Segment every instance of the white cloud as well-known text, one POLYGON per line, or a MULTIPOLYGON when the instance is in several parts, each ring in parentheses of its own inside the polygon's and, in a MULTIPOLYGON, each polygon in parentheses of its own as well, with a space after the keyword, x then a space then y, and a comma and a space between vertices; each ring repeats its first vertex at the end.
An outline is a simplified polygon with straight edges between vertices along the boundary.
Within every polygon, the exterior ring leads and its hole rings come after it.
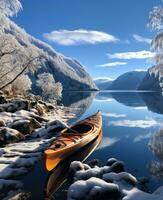
POLYGON ((129 127, 134 128, 148 128, 153 127, 157 125, 158 125, 157 121, 153 119, 145 119, 143 120, 127 120, 111 121, 109 124, 110 127, 111 125, 116 126, 129 127))
POLYGON ((138 110, 147 110, 147 107, 145 106, 139 106, 141 107, 136 107, 133 109, 138 110))
POLYGON ((101 144, 98 149, 103 149, 110 146, 114 145, 115 143, 119 141, 119 138, 114 138, 104 137, 101 144))
POLYGON ((146 72, 148 70, 142 69, 135 69, 135 71, 140 72, 146 72))
POLYGON ((105 32, 98 31, 92 30, 79 29, 75 30, 63 30, 53 31, 49 33, 44 33, 43 36, 50 41, 57 43, 61 45, 69 46, 70 45, 90 44, 102 43, 107 42, 118 42, 119 40, 114 36, 105 32))
POLYGON ((151 43, 152 39, 143 37, 139 35, 135 34, 133 34, 133 38, 138 42, 146 43, 150 44, 151 43))
POLYGON ((115 80, 109 77, 97 77, 93 79, 94 81, 101 80, 103 82, 111 81, 115 80))
POLYGON ((121 65, 126 65, 128 63, 124 62, 110 62, 112 63, 108 63, 97 65, 97 67, 113 67, 121 65))
POLYGON ((127 52, 117 53, 111 54, 107 54, 109 58, 124 59, 128 59, 126 60, 133 59, 144 59, 153 57, 155 54, 149 51, 143 50, 142 51, 134 52, 127 52))
POLYGON ((114 100, 111 98, 98 99, 95 98, 94 101, 97 102, 104 102, 105 103, 106 102, 110 102, 114 100))
POLYGON ((142 140, 150 138, 152 134, 150 133, 149 133, 145 135, 140 135, 136 136, 133 140, 134 143, 139 142, 143 141, 142 140))
POLYGON ((117 118, 123 118, 128 117, 126 116, 128 115, 124 114, 110 113, 102 113, 103 116, 117 118))

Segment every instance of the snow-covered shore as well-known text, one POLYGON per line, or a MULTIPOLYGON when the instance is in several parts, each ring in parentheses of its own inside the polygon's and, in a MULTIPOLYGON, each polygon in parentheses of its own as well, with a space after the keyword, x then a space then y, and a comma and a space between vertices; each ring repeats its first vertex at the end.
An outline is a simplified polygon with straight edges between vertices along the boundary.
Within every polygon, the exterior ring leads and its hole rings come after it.
POLYGON ((68 195, 67 199, 70 200, 98 200, 126 200, 163 200, 163 186, 159 187, 157 190, 152 193, 148 193, 142 190, 145 181, 138 179, 129 173, 124 171, 124 163, 117 160, 118 159, 110 158, 106 164, 106 166, 100 167, 95 165, 91 167, 90 165, 81 163, 82 162, 76 161, 72 162, 70 166, 70 171, 71 179, 73 179, 73 183, 70 186, 68 190, 68 195))
POLYGON ((75 118, 76 114, 76 109, 66 107, 44 102, 36 96, 24 97, 20 96, 8 98, 1 94, 3 100, 0 104, 0 146, 1 144, 0 153, 0 199, 9 199, 15 195, 19 194, 24 195, 26 194, 22 193, 23 184, 21 181, 21 176, 29 172, 40 159, 45 148, 47 148, 56 137, 52 132, 58 127, 63 127, 67 124, 70 119, 75 118))

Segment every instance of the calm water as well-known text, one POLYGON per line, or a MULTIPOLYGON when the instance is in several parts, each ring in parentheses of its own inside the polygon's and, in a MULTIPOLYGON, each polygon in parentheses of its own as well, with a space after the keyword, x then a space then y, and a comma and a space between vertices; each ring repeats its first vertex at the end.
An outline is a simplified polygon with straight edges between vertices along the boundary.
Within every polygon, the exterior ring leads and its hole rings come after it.
POLYGON ((102 164, 105 164, 108 158, 113 157, 117 158, 125 162, 126 167, 127 171, 128 171, 137 177, 148 177, 150 181, 148 185, 152 191, 162 184, 163 186, 163 132, 160 131, 163 129, 163 98, 161 94, 157 93, 147 93, 125 92, 99 92, 96 96, 91 105, 82 116, 83 118, 94 113, 98 110, 102 111, 103 121, 103 138, 101 144, 97 150, 90 156, 88 160, 95 159, 95 158, 99 159, 102 164))
MULTIPOLYGON (((137 177, 146 177, 150 180, 148 186, 151 191, 155 190, 158 186, 163 185, 163 134, 161 131, 163 128, 163 98, 161 93, 151 93, 143 92, 145 93, 127 92, 103 92, 97 93, 93 92, 91 93, 87 92, 83 93, 79 92, 72 92, 74 93, 64 95, 67 96, 62 103, 67 106, 80 108, 80 112, 78 114, 78 120, 93 114, 98 110, 102 111, 103 121, 103 137, 100 145, 91 155, 86 162, 93 159, 98 159, 101 164, 105 164, 108 158, 114 157, 125 162, 126 170, 137 177)), ((42 166, 42 160, 29 175, 24 178, 24 187, 26 191, 32 191, 32 199, 44 199, 44 190, 52 174, 53 173, 46 173, 42 166)), ((60 189, 55 198, 56 199, 66 199, 66 193, 61 190, 60 189)), ((58 173, 62 174, 66 173, 66 164, 63 163, 58 173), (63 172, 62 167, 65 168, 63 172)), ((78 156, 74 159, 78 159, 78 156)))

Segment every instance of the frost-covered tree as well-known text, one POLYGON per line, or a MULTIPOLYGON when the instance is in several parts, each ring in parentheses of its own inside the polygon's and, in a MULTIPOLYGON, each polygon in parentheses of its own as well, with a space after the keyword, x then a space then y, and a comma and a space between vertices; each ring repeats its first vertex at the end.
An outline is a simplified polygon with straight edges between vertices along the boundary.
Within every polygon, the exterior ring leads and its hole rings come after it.
POLYGON ((12 85, 12 89, 11 87, 13 93, 18 94, 16 93, 20 93, 25 95, 27 92, 31 90, 32 83, 28 75, 23 74, 23 75, 18 78, 12 85))
POLYGON ((47 98, 51 99, 55 99, 55 100, 61 97, 62 95, 62 84, 59 82, 55 82, 53 75, 49 73, 43 73, 38 75, 37 86, 41 88, 43 97, 46 99, 47 98))
POLYGON ((1 15, 9 17, 14 15, 18 13, 21 8, 22 10, 22 6, 19 0, 0 0, 0 11, 1 15))
POLYGON ((22 8, 21 3, 17 0, 0 0, 0 90, 5 89, 8 87, 13 88, 15 88, 11 86, 16 84, 14 82, 19 80, 19 84, 21 80, 23 85, 24 91, 28 91, 29 87, 28 89, 29 84, 27 84, 27 88, 25 88, 25 86, 23 82, 23 78, 20 78, 20 76, 24 76, 28 72, 33 72, 37 70, 38 69, 40 60, 42 56, 38 53, 34 47, 30 46, 25 46, 21 44, 19 40, 7 31, 6 33, 6 30, 12 23, 8 17, 12 17, 15 14, 22 8))
MULTIPOLYGON (((0 88, 1 90, 13 84, 19 77, 28 72, 34 72, 38 69, 41 56, 31 47, 25 47, 21 46, 18 42, 12 35, 8 34, 1 33, 0 36, 0 88)), ((19 79, 22 80, 23 82, 23 79, 19 79)))
POLYGON ((150 13, 149 18, 149 22, 148 26, 153 30, 159 31, 158 32, 152 41, 151 45, 152 49, 156 52, 154 59, 155 64, 160 66, 161 65, 163 64, 163 7, 161 6, 157 6, 153 8, 153 9, 150 13))
POLYGON ((9 26, 9 22, 8 17, 11 17, 19 12, 22 8, 22 6, 19 0, 0 0, 0 31, 3 31, 3 29, 9 26))

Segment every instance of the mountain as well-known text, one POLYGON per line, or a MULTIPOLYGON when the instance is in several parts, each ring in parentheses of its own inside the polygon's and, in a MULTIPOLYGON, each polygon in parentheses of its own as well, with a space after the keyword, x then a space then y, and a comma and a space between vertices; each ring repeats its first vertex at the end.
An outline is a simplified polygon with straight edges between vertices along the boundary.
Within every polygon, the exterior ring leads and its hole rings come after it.
MULTIPOLYGON (((45 61, 41 63, 41 65, 37 71, 34 75, 30 75, 30 79, 32 80, 33 88, 35 88, 36 79, 40 73, 47 72, 53 74, 55 80, 61 82, 63 87, 63 90, 67 91, 68 90, 96 90, 97 88, 94 83, 90 76, 86 71, 82 65, 76 60, 65 56, 57 52, 49 45, 35 38, 28 34, 25 30, 21 28, 8 18, 6 16, 5 22, 6 26, 3 26, 3 34, 9 35, 15 39, 18 43, 21 48, 25 48, 26 52, 30 50, 38 55, 43 55, 45 59, 45 61)), ((21 63, 21 58, 20 61, 21 63)))
POLYGON ((121 75, 116 79, 115 80, 111 80, 107 78, 103 78, 95 79, 94 81, 97 87, 101 90, 137 90, 140 84, 146 75, 147 72, 143 71, 130 71, 132 72, 128 72, 121 75))
POLYGON ((106 78, 97 78, 99 79, 95 79, 94 82, 99 89, 101 90, 105 90, 109 87, 110 87, 113 81, 112 79, 106 78))
POLYGON ((146 74, 146 72, 144 71, 130 71, 132 72, 128 72, 124 74, 123 74, 113 81, 112 84, 106 89, 115 90, 137 90, 140 84, 144 78, 146 74))
POLYGON ((145 77, 142 81, 138 89, 141 90, 145 90, 162 91, 163 89, 163 65, 156 65, 158 66, 154 66, 148 69, 148 71, 145 77))

